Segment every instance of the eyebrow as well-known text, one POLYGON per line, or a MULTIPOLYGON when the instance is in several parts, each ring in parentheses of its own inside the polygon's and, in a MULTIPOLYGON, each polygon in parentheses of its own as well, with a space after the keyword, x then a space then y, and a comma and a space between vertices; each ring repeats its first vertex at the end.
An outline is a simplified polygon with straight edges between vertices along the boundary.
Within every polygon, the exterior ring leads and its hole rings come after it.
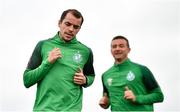
POLYGON ((75 26, 76 26, 80 27, 81 25, 72 24, 69 20, 65 19, 64 18, 65 22, 65 23, 69 23, 75 26))

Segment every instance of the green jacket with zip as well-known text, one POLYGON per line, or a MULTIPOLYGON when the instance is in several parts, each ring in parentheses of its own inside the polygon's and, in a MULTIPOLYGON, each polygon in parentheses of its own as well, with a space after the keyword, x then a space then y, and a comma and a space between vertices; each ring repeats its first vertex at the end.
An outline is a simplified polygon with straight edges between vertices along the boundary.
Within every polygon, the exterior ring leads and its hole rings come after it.
POLYGON ((130 59, 126 59, 123 63, 119 64, 115 64, 102 75, 102 78, 104 93, 107 93, 110 101, 111 110, 120 112, 127 111, 153 111, 153 103, 159 102, 163 102, 164 96, 159 86, 152 73, 147 67, 130 61, 130 59), (136 98, 135 102, 133 102, 124 98, 124 95, 125 87, 127 87, 135 94, 136 98))
POLYGON ((40 41, 36 46, 30 59, 27 67, 25 71, 24 72, 23 78, 25 87, 30 87, 34 85, 35 84, 37 84, 37 87, 36 98, 34 106, 33 111, 81 111, 82 107, 82 101, 83 87, 87 87, 91 85, 93 83, 95 75, 94 71, 93 62, 93 55, 91 49, 79 42, 75 36, 70 42, 66 42, 58 35, 59 31, 54 37, 49 39, 40 41), (83 72, 86 77, 87 81, 86 84, 85 84, 81 86, 74 83, 73 78, 79 67, 83 69, 83 72), (48 57, 49 52, 55 48, 60 48, 61 54, 62 52, 62 57, 57 59, 53 64, 49 63, 47 59, 48 57))

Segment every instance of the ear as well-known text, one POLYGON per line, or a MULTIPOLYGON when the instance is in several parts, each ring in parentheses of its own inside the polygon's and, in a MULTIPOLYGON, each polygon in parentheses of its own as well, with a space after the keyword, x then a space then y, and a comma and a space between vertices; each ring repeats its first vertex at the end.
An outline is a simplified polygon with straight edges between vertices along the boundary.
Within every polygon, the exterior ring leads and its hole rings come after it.
POLYGON ((61 23, 60 19, 58 22, 58 27, 60 27, 61 23))
POLYGON ((131 48, 129 48, 129 53, 131 50, 131 48))

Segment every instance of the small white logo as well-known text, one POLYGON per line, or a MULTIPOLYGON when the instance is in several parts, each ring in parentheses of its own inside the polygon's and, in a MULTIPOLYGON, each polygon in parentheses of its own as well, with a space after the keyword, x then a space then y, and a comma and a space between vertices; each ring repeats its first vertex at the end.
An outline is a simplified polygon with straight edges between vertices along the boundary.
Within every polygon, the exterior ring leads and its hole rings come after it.
POLYGON ((79 63, 82 61, 82 56, 78 50, 77 53, 76 52, 73 56, 73 60, 74 62, 79 63))
POLYGON ((112 81, 113 79, 112 78, 108 78, 107 80, 108 86, 111 86, 112 85, 112 81))
POLYGON ((129 71, 126 77, 127 80, 130 81, 131 81, 135 79, 135 76, 133 72, 131 71, 129 71))

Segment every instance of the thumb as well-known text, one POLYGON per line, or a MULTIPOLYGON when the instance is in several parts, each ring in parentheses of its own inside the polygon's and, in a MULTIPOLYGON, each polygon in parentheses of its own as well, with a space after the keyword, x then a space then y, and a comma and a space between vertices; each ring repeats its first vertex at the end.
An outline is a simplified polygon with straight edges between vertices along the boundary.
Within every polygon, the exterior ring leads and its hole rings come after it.
POLYGON ((78 73, 82 73, 83 72, 80 66, 79 66, 77 71, 78 73))
POLYGON ((125 86, 125 91, 126 91, 130 90, 128 86, 125 86))

